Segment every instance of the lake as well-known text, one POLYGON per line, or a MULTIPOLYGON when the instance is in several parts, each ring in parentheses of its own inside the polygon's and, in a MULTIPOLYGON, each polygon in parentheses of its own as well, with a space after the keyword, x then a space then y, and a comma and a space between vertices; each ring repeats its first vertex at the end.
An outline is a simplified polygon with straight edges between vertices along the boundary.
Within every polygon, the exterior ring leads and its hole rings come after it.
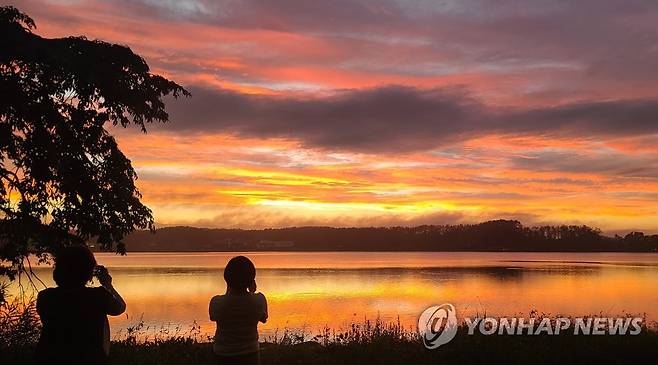
MULTIPOLYGON (((640 314, 654 322, 658 317, 658 253, 538 253, 354 252, 244 252, 256 264, 258 289, 268 298, 270 320, 259 328, 263 339, 288 329, 315 333, 323 327, 345 328, 353 322, 360 323, 366 318, 400 322, 406 328, 414 328, 419 315, 426 307, 447 302, 455 306, 459 316, 528 314, 533 310, 551 315, 640 314)), ((115 286, 128 303, 127 314, 110 319, 114 336, 122 336, 128 326, 143 320, 147 327, 146 331, 154 333, 164 328, 173 331, 178 327, 186 332, 196 320, 203 334, 213 334, 215 326, 208 319, 207 308, 210 297, 226 291, 221 271, 229 259, 239 253, 130 253, 124 257, 106 253, 96 254, 97 260, 110 269, 115 286)), ((50 269, 43 267, 36 270, 47 285, 52 285, 50 269)))

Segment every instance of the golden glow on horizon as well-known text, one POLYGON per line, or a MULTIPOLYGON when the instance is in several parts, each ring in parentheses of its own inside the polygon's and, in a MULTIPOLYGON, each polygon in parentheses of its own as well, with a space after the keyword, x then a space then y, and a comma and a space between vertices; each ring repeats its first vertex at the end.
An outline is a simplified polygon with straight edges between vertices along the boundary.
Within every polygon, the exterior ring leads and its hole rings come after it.
POLYGON ((508 139, 496 136, 470 141, 461 146, 452 146, 450 154, 434 151, 395 155, 390 154, 332 153, 300 147, 295 141, 251 139, 221 134, 197 136, 180 136, 164 133, 137 135, 119 131, 118 142, 131 159, 140 177, 138 182, 146 203, 153 209, 157 223, 169 225, 184 224, 203 226, 257 228, 302 225, 400 225, 470 222, 501 218, 517 218, 527 224, 589 224, 606 230, 629 229, 658 230, 658 181, 613 175, 603 172, 526 167, 518 164, 519 158, 555 151, 577 154, 588 151, 606 156, 610 151, 630 158, 645 153, 616 148, 623 142, 612 141, 607 143, 577 139, 559 140, 531 137, 508 139))
POLYGON ((361 210, 376 210, 389 212, 392 211, 402 213, 420 213, 445 210, 477 210, 477 207, 458 207, 454 205, 446 203, 430 202, 419 202, 412 204, 384 204, 362 203, 333 203, 314 201, 300 201, 278 200, 257 200, 255 204, 268 206, 292 208, 297 208, 305 210, 322 211, 332 211, 357 212, 361 210))

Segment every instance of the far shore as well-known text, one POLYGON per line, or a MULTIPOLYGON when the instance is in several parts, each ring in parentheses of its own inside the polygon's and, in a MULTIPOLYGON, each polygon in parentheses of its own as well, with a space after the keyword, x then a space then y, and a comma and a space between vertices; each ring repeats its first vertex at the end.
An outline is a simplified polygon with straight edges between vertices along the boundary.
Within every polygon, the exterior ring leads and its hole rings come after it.
POLYGON ((495 220, 476 224, 444 225, 429 225, 410 227, 324 227, 318 226, 263 229, 236 229, 202 228, 182 226, 161 228, 154 231, 136 231, 127 236, 124 243, 127 249, 134 252, 257 252, 261 251, 282 252, 489 252, 658 252, 658 236, 635 231, 622 235, 606 236, 600 229, 582 225, 536 226, 525 226, 514 220, 495 220))
MULTIPOLYGON (((658 253, 658 249, 646 251, 620 250, 573 250, 569 251, 563 250, 471 250, 408 250, 354 250, 344 249, 322 250, 302 250, 298 249, 280 250, 271 249, 265 250, 260 250, 256 249, 252 250, 196 250, 192 249, 188 250, 132 250, 128 246, 126 254, 135 253, 231 253, 238 252, 261 253, 333 253, 337 252, 352 253, 398 253, 402 252, 417 253, 421 253, 425 252, 430 253, 636 253, 641 254, 645 253, 650 254, 658 253)), ((92 250, 96 253, 107 253, 114 254, 114 251, 104 251, 92 250)))

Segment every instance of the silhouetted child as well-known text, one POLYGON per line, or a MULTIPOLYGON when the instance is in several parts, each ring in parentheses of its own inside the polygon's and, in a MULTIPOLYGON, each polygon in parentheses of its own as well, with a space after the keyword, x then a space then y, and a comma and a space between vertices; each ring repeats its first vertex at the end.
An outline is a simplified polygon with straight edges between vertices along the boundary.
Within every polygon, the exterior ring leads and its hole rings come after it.
POLYGON ((112 286, 112 279, 105 267, 97 266, 93 253, 85 246, 63 248, 55 257, 53 277, 57 287, 44 289, 37 296, 37 310, 43 326, 36 353, 38 362, 42 364, 106 364, 109 351, 109 327, 107 315, 120 315, 125 311, 126 303, 112 286), (95 274, 102 287, 87 287, 86 285, 95 274))
POLYGON ((213 348, 220 364, 260 364, 257 322, 266 323, 268 316, 266 297, 261 293, 256 293, 256 285, 255 278, 256 272, 254 264, 245 256, 236 256, 229 261, 224 271, 224 278, 227 284, 226 294, 214 296, 210 301, 209 310, 210 320, 217 322, 217 328, 213 348))

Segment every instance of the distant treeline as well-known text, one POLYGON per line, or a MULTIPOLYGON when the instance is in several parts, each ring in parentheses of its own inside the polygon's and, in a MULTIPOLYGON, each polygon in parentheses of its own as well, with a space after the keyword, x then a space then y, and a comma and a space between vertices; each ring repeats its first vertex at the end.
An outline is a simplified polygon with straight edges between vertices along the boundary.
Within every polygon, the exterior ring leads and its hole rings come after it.
POLYGON ((610 237, 602 235, 600 230, 586 226, 550 226, 526 227, 514 220, 497 220, 476 224, 444 225, 427 225, 412 227, 379 227, 357 228, 308 227, 254 230, 232 229, 214 229, 187 227, 171 227, 159 229, 153 234, 147 231, 136 231, 126 239, 127 250, 132 251, 247 251, 266 250, 285 251, 509 251, 617 251, 640 252, 658 251, 658 235, 646 235, 641 232, 633 232, 623 236, 610 237))

